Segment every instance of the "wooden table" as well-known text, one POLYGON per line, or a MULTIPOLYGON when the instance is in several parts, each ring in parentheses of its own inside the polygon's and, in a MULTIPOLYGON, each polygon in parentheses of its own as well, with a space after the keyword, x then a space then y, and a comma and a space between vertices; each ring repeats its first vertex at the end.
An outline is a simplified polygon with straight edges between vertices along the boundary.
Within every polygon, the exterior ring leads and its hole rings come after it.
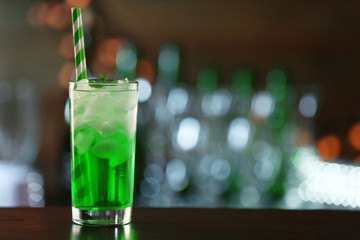
POLYGON ((360 212, 354 211, 310 210, 264 210, 234 209, 207 209, 175 208, 134 208, 132 223, 123 227, 83 227, 71 223, 71 207, 47 207, 43 208, 0 208, 0 238, 5 240, 12 239, 98 239, 102 240, 109 239, 152 239, 220 239, 224 240, 235 239, 360 239, 360 212))

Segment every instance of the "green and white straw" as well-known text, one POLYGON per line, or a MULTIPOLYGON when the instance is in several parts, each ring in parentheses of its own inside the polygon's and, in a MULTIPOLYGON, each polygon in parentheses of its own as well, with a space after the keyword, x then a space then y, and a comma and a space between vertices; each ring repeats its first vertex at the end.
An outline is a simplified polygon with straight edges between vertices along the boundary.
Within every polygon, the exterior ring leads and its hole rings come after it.
POLYGON ((76 75, 76 81, 78 81, 82 79, 87 79, 87 70, 86 66, 85 49, 83 30, 83 26, 81 13, 81 9, 79 8, 71 8, 72 20, 72 24, 74 43, 75 66, 76 67, 75 71, 76 75))

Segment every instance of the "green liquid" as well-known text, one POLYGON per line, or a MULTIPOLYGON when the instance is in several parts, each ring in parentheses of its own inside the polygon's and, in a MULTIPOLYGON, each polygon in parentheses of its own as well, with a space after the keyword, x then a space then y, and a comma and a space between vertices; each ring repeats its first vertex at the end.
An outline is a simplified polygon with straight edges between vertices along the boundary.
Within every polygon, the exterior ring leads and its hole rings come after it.
POLYGON ((70 99, 70 108, 72 123, 71 129, 72 161, 72 199, 74 207, 85 210, 103 210, 120 209, 131 206, 133 201, 134 162, 135 154, 135 132, 137 105, 134 107, 121 101, 125 98, 134 98, 137 93, 133 91, 123 91, 107 93, 108 92, 80 91, 73 90, 73 95, 70 99))

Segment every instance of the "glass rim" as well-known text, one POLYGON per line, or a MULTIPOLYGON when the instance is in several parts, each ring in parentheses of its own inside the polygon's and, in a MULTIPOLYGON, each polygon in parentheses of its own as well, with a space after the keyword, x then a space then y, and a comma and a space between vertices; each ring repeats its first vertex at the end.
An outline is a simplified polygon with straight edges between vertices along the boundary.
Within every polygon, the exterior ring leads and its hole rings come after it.
MULTIPOLYGON (((97 92, 108 91, 114 91, 133 90, 138 91, 139 86, 139 82, 132 80, 128 80, 126 83, 124 79, 119 82, 105 82, 107 83, 97 82, 92 83, 87 82, 69 81, 69 90, 74 89, 72 90, 83 91, 93 91, 97 92)), ((95 80, 99 80, 101 79, 97 79, 95 80)))
MULTIPOLYGON (((116 85, 134 85, 134 84, 138 85, 138 82, 134 80, 127 80, 126 83, 124 79, 109 79, 110 81, 119 80, 123 82, 104 82, 106 83, 100 82, 94 82, 89 84, 95 85, 103 85, 107 86, 116 85)), ((88 82, 80 82, 75 80, 71 80, 70 82, 69 80, 69 86, 70 84, 74 84, 83 85, 88 84, 90 83, 88 82)), ((87 79, 90 80, 101 80, 97 78, 92 78, 94 79, 87 79)))

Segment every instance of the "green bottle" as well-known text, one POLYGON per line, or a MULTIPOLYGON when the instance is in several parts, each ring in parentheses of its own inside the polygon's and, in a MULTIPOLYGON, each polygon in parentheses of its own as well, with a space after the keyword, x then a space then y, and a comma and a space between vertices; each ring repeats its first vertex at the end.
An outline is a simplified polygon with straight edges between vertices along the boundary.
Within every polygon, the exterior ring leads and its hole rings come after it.
POLYGON ((239 201, 239 197, 246 186, 251 186, 254 181, 251 172, 251 155, 250 148, 252 143, 255 127, 249 113, 250 109, 251 99, 254 93, 254 74, 251 69, 246 66, 242 66, 242 67, 235 69, 232 74, 230 88, 232 96, 232 103, 230 112, 227 117, 227 126, 226 136, 227 148, 226 155, 231 165, 231 173, 229 181, 229 187, 227 193, 226 193, 229 199, 229 204, 236 207, 247 206, 251 206, 253 203, 240 203, 249 197, 244 196, 243 200, 239 201))
POLYGON ((266 90, 273 96, 274 104, 273 110, 269 117, 264 121, 267 128, 267 140, 271 147, 272 148, 270 158, 273 170, 273 176, 271 181, 266 190, 266 194, 269 198, 269 200, 280 200, 285 195, 287 183, 286 178, 288 167, 287 160, 288 156, 282 140, 285 129, 292 120, 292 113, 294 108, 291 106, 293 94, 290 90, 289 78, 287 72, 281 68, 274 68, 267 73, 266 86, 266 90))

